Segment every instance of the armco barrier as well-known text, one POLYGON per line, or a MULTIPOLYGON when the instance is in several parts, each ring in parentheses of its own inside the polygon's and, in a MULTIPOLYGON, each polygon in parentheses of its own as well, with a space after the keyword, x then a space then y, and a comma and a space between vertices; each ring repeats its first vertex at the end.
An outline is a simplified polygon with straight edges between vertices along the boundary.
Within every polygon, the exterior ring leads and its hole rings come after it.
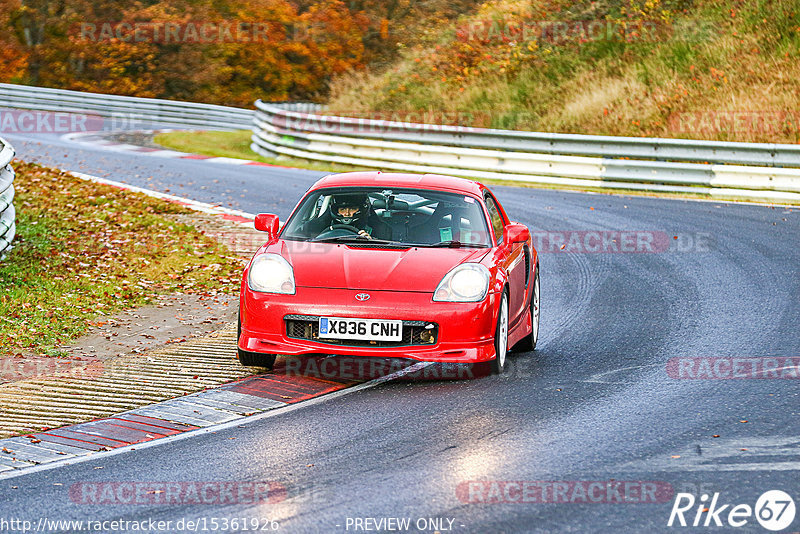
MULTIPOLYGON (((231 130, 250 129, 253 121, 254 110, 198 103, 102 94, 10 84, 0 83, 0 107, 87 114, 105 117, 118 117, 123 124, 136 126, 135 122, 154 122, 175 127, 221 130, 231 130)), ((311 112, 319 111, 320 105, 309 103, 275 103, 276 108, 296 111, 311 112)))
POLYGON ((523 132, 440 125, 429 125, 316 115, 286 110, 258 100, 254 122, 251 149, 265 156, 279 155, 365 167, 415 172, 452 174, 467 177, 589 187, 692 193, 748 199, 800 202, 800 146, 771 144, 731 143, 674 139, 632 138, 523 132))
POLYGON ((266 156, 280 155, 373 168, 451 174, 469 177, 574 186, 693 193, 758 200, 772 200, 800 203, 800 145, 792 145, 576 135, 486 129, 369 120, 318 115, 321 105, 306 103, 265 103, 257 100, 255 111, 214 105, 80 92, 0 83, 0 107, 89 114, 153 122, 180 127, 227 130, 253 128, 252 149, 266 156))
POLYGON ((13 205, 14 191, 13 183, 15 175, 10 163, 15 154, 13 147, 7 142, 0 137, 0 260, 10 251, 15 234, 16 229, 15 222, 15 210, 13 205))

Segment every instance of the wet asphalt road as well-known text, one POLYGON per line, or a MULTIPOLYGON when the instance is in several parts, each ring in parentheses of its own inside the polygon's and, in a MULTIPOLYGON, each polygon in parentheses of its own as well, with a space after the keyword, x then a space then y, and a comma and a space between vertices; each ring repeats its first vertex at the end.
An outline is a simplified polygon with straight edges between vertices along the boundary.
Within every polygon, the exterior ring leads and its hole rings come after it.
MULTIPOLYGON (((667 364, 672 358, 800 358, 800 209, 588 194, 506 187, 493 187, 511 217, 530 226, 541 241, 542 322, 539 346, 534 353, 514 355, 507 375, 460 381, 394 382, 213 433, 0 481, 0 518, 104 520, 165 520, 196 519, 230 518, 277 520, 281 532, 356 532, 356 519, 410 518, 412 533, 449 526, 453 532, 700 532, 703 527, 667 527, 676 492, 718 495, 719 505, 753 504, 765 490, 788 491, 800 508, 800 392, 797 379, 679 379, 667 364), (276 502, 221 504, 77 504, 76 483, 127 482, 274 481, 288 492, 276 502), (607 481, 654 484, 667 492, 655 502, 584 502, 573 492, 555 502, 472 503, 492 488, 509 488, 491 481, 564 482, 569 488, 607 481), (567 231, 617 232, 634 231, 657 244, 653 253, 589 252, 572 245, 561 250, 558 239, 567 231), (440 526, 427 520, 445 518, 440 526)), ((9 134, 19 157, 254 212, 273 211, 284 217, 320 172, 233 167, 186 160, 165 160, 96 150, 45 136, 27 139, 9 134)), ((739 529, 727 525, 727 509, 719 532, 766 532, 752 516, 739 529)), ((684 515, 691 525, 698 505, 684 515)), ((800 517, 787 530, 800 530, 800 517)))

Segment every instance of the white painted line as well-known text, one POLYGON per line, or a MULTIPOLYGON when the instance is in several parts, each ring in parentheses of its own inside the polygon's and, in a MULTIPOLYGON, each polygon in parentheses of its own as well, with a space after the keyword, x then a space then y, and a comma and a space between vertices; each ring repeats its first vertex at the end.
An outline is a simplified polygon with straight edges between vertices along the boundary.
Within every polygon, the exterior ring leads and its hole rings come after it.
POLYGON ((158 403, 150 406, 141 408, 128 412, 122 415, 130 414, 147 417, 160 420, 184 425, 188 425, 205 428, 214 424, 213 422, 192 417, 191 416, 179 413, 175 410, 170 410, 166 408, 161 408, 158 403), (157 409, 152 407, 159 407, 157 409))
POLYGON ((208 158, 201 161, 208 162, 227 164, 242 165, 249 164, 251 160, 237 158, 223 157, 211 157, 213 158, 208 158))
POLYGON ((181 158, 186 157, 187 153, 164 149, 164 150, 151 151, 137 152, 139 154, 150 156, 160 157, 165 158, 181 158))
POLYGON ((23 470, 28 467, 32 467, 38 465, 32 461, 29 461, 20 459, 16 459, 4 456, 0 456, 0 467, 15 469, 21 469, 23 470), (20 465, 13 465, 18 464, 20 465))
POLYGON ((581 380, 581 382, 606 384, 619 383, 627 383, 625 382, 609 382, 603 379, 610 375, 634 369, 643 369, 653 367, 662 367, 665 365, 660 363, 658 364, 638 365, 619 368, 592 375, 589 379, 581 380))
POLYGON ((304 401, 278 408, 274 408, 256 415, 242 417, 223 423, 193 430, 143 443, 130 445, 106 451, 99 451, 95 454, 66 459, 39 465, 17 471, 7 471, 0 473, 0 480, 5 480, 64 466, 77 464, 96 459, 102 460, 107 457, 166 444, 200 435, 227 429, 295 411, 307 407, 315 405, 350 394, 368 389, 418 371, 432 364, 432 362, 418 362, 398 371, 355 386, 343 389, 304 401))
POLYGON ((85 141, 81 141, 81 139, 98 135, 101 132, 80 132, 76 133, 70 133, 62 135, 60 139, 63 140, 89 144, 85 141))
POLYGON ((78 178, 90 181, 120 188, 126 190, 145 194, 149 196, 181 204, 191 209, 206 213, 220 215, 230 215, 242 217, 250 219, 255 219, 255 215, 245 212, 206 203, 182 197, 180 197, 119 182, 95 176, 73 171, 65 171, 69 174, 78 178))
MULTIPOLYGON (((101 137, 110 133, 129 133, 148 134, 167 133, 175 130, 167 129, 160 130, 138 130, 127 132, 85 132, 65 134, 61 136, 62 140, 95 146, 111 151, 166 158, 187 159, 193 159, 197 161, 208 162, 231 165, 263 165, 254 160, 240 158, 220 157, 195 157, 203 155, 166 149, 148 151, 141 148, 150 148, 134 145, 121 143, 101 137)), ((273 167, 294 168, 275 165, 273 167)))
POLYGON ((134 151, 140 148, 140 147, 136 145, 126 144, 113 144, 111 145, 107 145, 106 148, 113 151, 122 151, 120 152, 134 151))

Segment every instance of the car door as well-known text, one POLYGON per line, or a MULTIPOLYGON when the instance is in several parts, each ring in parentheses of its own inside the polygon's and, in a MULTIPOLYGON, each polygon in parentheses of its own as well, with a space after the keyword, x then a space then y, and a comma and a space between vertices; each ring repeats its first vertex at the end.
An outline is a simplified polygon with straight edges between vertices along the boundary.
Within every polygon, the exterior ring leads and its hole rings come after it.
POLYGON ((525 291, 527 280, 527 274, 526 269, 529 264, 529 258, 526 262, 524 243, 509 244, 504 242, 503 230, 508 222, 505 218, 504 213, 491 193, 485 192, 485 202, 497 244, 497 256, 498 264, 502 266, 508 274, 509 292, 509 325, 513 326, 523 317, 526 306, 525 291))

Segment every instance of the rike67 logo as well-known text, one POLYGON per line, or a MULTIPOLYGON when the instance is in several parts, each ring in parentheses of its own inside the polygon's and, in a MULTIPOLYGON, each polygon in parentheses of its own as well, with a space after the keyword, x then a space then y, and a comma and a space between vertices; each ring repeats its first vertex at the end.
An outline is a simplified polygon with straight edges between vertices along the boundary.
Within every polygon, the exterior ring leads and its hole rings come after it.
POLYGON ((796 509, 794 501, 790 495, 780 490, 771 490, 762 494, 757 500, 753 508, 748 504, 723 504, 719 502, 720 493, 714 493, 710 501, 708 494, 703 494, 697 502, 695 496, 689 493, 677 493, 667 525, 684 527, 689 526, 698 527, 721 526, 740 527, 747 525, 753 516, 762 527, 771 531, 780 531, 789 527, 795 519, 796 509))

